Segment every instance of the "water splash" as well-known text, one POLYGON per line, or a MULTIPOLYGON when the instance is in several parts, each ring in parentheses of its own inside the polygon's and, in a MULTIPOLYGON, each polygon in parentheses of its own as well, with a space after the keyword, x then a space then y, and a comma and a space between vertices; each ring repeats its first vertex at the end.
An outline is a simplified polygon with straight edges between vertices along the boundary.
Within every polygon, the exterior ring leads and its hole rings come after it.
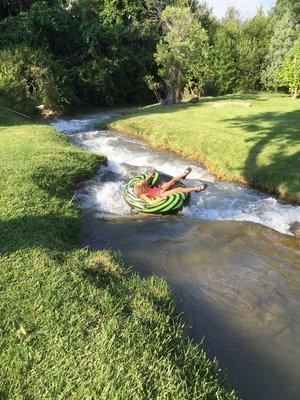
POLYGON ((123 187, 130 177, 143 171, 156 170, 162 173, 174 176, 189 166, 193 169, 186 182, 187 186, 196 185, 203 181, 208 182, 208 190, 199 194, 192 194, 190 205, 182 210, 182 215, 193 219, 210 220, 224 220, 249 221, 267 226, 285 234, 290 234, 290 225, 296 221, 300 221, 300 207, 282 202, 274 197, 262 193, 257 190, 243 187, 233 183, 217 181, 213 176, 199 164, 192 163, 176 155, 169 152, 153 150, 144 142, 131 137, 123 136, 115 132, 107 131, 89 130, 97 121, 111 118, 107 116, 94 116, 70 120, 57 120, 51 123, 56 129, 71 135, 73 141, 81 147, 96 153, 104 154, 108 159, 108 166, 102 169, 98 175, 78 190, 77 196, 84 208, 95 208, 101 212, 117 215, 129 215, 132 211, 123 199, 123 187))

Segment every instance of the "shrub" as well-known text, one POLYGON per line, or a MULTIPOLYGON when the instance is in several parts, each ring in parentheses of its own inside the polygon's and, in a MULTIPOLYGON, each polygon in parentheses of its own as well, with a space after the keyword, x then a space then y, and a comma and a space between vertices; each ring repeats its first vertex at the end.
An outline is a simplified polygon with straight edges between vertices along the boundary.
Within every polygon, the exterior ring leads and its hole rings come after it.
POLYGON ((58 112, 65 112, 74 96, 68 83, 64 69, 43 49, 33 49, 25 45, 20 45, 13 48, 6 48, 0 51, 0 62, 1 66, 0 75, 0 94, 6 97, 10 100, 19 108, 28 112, 32 112, 35 106, 42 104, 46 107, 58 112))

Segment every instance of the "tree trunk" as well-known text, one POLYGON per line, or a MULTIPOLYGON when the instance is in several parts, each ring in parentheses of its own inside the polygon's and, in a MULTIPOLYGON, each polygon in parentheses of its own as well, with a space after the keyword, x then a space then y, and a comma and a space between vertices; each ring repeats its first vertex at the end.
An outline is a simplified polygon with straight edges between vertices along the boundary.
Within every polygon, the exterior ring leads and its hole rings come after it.
POLYGON ((165 79, 165 85, 167 89, 166 104, 175 104, 182 100, 182 92, 184 87, 183 84, 182 77, 180 69, 176 66, 173 66, 170 70, 167 79, 165 79))
POLYGON ((176 97, 176 102, 180 102, 182 99, 182 84, 181 73, 179 69, 178 68, 177 75, 177 80, 176 97))
POLYGON ((173 104, 177 103, 176 102, 176 92, 174 88, 172 88, 168 87, 167 89, 167 93, 166 102, 168 105, 173 104))
POLYGON ((154 90, 154 93, 158 102, 160 103, 162 100, 162 99, 158 91, 156 90, 154 90))

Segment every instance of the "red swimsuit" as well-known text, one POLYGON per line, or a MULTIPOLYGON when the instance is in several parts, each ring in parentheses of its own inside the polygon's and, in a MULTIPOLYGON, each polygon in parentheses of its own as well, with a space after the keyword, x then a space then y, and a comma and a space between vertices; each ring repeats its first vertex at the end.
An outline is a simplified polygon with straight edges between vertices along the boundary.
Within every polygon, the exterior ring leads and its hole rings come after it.
POLYGON ((158 187, 148 188, 146 193, 145 194, 150 198, 154 198, 160 196, 161 190, 162 192, 162 187, 160 186, 158 187))

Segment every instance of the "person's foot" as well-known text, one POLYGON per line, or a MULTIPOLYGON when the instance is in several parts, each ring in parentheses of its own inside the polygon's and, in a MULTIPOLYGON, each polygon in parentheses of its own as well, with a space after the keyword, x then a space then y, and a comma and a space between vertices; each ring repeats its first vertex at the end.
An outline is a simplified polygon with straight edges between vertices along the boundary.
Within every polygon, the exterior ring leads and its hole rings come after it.
POLYGON ((188 174, 192 171, 192 168, 190 167, 188 167, 184 172, 181 179, 185 179, 188 174))
POLYGON ((206 189, 207 188, 207 184, 206 183, 195 187, 195 192, 198 193, 206 189))

